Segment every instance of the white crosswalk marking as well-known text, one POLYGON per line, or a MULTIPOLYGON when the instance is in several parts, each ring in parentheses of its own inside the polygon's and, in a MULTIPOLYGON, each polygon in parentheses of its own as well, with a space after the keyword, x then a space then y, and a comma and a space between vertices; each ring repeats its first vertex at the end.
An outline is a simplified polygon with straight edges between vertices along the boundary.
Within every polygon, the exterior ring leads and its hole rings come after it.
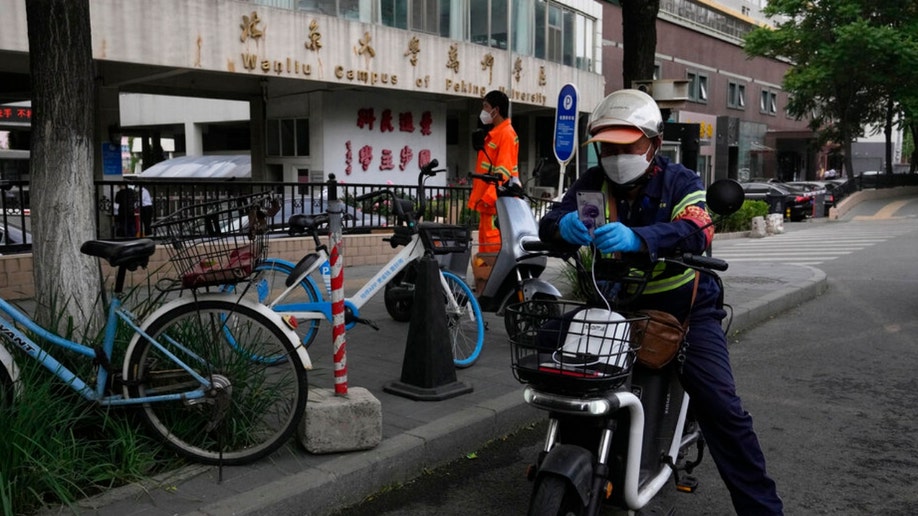
POLYGON ((811 228, 760 238, 749 238, 734 240, 714 241, 713 256, 732 262, 777 262, 804 265, 817 265, 859 251, 903 234, 918 230, 918 221, 899 220, 886 222, 864 222, 856 221, 842 224, 830 223, 815 225, 811 228))

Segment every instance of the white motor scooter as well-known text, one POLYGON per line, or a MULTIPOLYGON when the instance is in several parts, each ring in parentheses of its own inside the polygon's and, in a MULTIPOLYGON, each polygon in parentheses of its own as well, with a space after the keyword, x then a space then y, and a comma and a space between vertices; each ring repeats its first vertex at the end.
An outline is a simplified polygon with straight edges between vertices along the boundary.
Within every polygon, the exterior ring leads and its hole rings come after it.
MULTIPOLYGON (((505 311, 509 305, 532 300, 557 300, 562 296, 558 289, 539 277, 545 269, 549 256, 562 256, 542 246, 538 236, 538 224, 531 210, 529 199, 518 184, 504 184, 498 176, 470 174, 473 178, 484 180, 497 189, 497 222, 500 230, 501 244, 499 252, 491 256, 476 256, 472 259, 488 261, 490 272, 477 288, 476 297, 482 311, 503 315, 508 332, 512 332, 512 321, 507 319, 505 311), (526 250, 527 245, 535 250, 526 250)), ((394 319, 406 321, 410 319, 413 290, 412 272, 406 270, 402 275, 389 282, 386 287, 385 301, 387 310, 394 319)))
MULTIPOLYGON (((515 320, 510 337, 514 375, 525 385, 524 398, 529 405, 549 412, 549 423, 544 445, 528 476, 534 484, 528 515, 596 515, 604 505, 613 505, 633 514, 646 506, 672 478, 677 490, 691 492, 697 486, 690 472, 702 460, 704 440, 691 415, 688 396, 681 387, 677 373, 678 359, 659 369, 651 369, 634 362, 647 322, 646 316, 619 311, 638 296, 649 274, 635 274, 633 263, 615 262, 603 265, 614 269, 606 279, 621 287, 615 299, 582 304, 558 301, 532 301, 508 307, 507 317, 515 320), (696 459, 690 461, 691 447, 697 448, 696 459)), ((708 190, 707 206, 718 214, 731 214, 742 205, 744 193, 734 180, 716 181, 708 190)), ((723 260, 689 254, 660 259, 713 275, 728 268, 723 260)), ((591 276, 591 272, 575 258, 580 273, 591 276)), ((529 244, 535 250, 541 246, 529 244)))

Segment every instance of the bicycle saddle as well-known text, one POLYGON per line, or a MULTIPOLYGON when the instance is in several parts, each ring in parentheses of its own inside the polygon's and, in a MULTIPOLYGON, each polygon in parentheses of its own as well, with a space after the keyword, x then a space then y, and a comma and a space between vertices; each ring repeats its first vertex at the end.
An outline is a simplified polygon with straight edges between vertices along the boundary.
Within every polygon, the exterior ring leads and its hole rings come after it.
POLYGON ((93 240, 84 242, 79 250, 84 254, 105 259, 114 267, 123 266, 132 271, 136 270, 138 266, 144 267, 148 266, 149 258, 155 251, 155 243, 150 239, 139 239, 135 240, 117 241, 93 240))
POLYGON ((291 235, 300 234, 315 230, 319 227, 328 223, 329 221, 329 217, 326 213, 314 214, 316 215, 299 214, 291 216, 289 220, 290 227, 289 232, 291 235))

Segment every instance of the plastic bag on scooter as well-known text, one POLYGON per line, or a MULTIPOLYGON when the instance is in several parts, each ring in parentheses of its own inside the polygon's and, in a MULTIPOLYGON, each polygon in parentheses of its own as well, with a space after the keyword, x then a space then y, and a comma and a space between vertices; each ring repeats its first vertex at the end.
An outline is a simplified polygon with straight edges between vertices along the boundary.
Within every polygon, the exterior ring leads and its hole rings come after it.
POLYGON ((581 374, 601 376, 608 374, 615 374, 629 366, 631 346, 630 325, 624 316, 616 312, 600 308, 587 308, 573 313, 564 332, 564 342, 551 356, 551 361, 540 364, 540 368, 547 369, 556 368, 562 371, 577 372, 581 374))

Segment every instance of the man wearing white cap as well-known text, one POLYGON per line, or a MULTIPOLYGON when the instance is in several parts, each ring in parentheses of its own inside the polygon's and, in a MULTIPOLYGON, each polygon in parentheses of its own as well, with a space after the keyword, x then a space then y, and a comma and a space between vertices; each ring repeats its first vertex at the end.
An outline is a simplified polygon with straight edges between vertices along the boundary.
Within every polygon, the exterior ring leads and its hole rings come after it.
MULTIPOLYGON (((594 145, 600 161, 572 185, 560 204, 540 220, 540 239, 575 246, 593 245, 602 256, 618 253, 631 253, 628 259, 655 261, 658 256, 671 256, 677 248, 697 255, 705 251, 713 238, 713 226, 700 230, 711 220, 706 210, 704 186, 696 173, 658 154, 662 143, 663 121, 657 104, 650 96, 637 90, 627 89, 609 94, 592 113, 588 126, 590 137, 588 144, 594 145), (609 222, 594 229, 592 235, 577 214, 577 191, 603 191, 607 202, 605 217, 609 222)), ((774 482, 766 472, 764 455, 753 428, 752 418, 745 410, 736 391, 726 340, 721 324, 724 316, 722 287, 713 276, 705 274, 696 275, 692 269, 671 264, 654 269, 643 293, 632 305, 632 309, 650 308, 669 312, 681 321, 689 320, 689 330, 679 356, 678 372, 717 468, 730 493, 735 510, 740 515, 783 515, 783 506, 774 482)), ((602 278, 602 257, 597 257, 596 274, 602 278)))

